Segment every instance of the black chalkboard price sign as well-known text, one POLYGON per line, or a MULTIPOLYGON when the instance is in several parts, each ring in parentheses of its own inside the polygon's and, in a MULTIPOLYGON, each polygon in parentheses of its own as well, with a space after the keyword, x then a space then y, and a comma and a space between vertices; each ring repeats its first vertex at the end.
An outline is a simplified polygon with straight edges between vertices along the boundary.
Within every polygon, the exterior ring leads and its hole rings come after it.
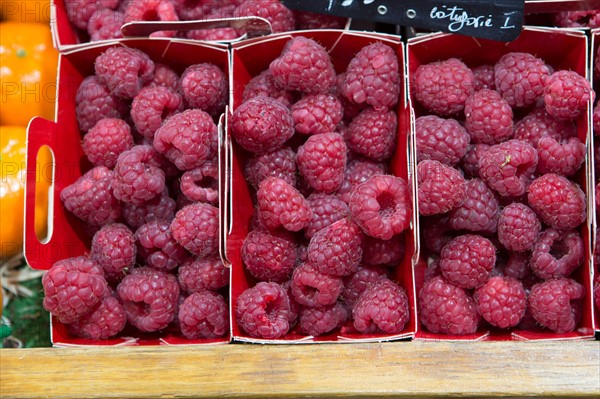
POLYGON ((346 17, 415 27, 433 30, 438 30, 501 41, 511 41, 519 35, 523 22, 524 0, 451 0, 445 1, 435 0, 287 0, 281 0, 290 9, 316 12, 346 17))

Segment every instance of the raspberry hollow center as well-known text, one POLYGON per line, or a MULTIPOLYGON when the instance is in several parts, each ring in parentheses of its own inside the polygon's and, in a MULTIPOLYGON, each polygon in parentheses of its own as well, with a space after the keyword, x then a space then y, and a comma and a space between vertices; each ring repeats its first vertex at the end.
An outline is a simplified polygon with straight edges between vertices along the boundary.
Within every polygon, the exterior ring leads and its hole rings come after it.
POLYGON ((390 193, 384 192, 377 196, 377 201, 380 207, 379 211, 379 215, 383 217, 388 217, 392 216, 395 210, 395 204, 394 197, 390 193))
POLYGON ((556 240, 551 247, 550 251, 550 255, 554 257, 555 259, 559 260, 563 258, 568 252, 568 250, 562 241, 558 240, 556 240))

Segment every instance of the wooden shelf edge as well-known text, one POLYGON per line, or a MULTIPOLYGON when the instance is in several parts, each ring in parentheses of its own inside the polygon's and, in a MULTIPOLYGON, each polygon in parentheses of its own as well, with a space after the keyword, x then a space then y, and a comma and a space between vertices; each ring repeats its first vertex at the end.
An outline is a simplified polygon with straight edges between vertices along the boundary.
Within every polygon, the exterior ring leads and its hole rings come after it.
POLYGON ((475 343, 445 342, 406 342, 366 344, 276 345, 267 346, 242 344, 219 346, 136 347, 0 350, 0 397, 28 397, 79 398, 86 397, 155 398, 173 397, 182 398, 234 398, 351 397, 362 398, 405 397, 418 398, 448 396, 475 397, 521 397, 525 396, 596 397, 600 396, 600 342, 497 342, 475 343))

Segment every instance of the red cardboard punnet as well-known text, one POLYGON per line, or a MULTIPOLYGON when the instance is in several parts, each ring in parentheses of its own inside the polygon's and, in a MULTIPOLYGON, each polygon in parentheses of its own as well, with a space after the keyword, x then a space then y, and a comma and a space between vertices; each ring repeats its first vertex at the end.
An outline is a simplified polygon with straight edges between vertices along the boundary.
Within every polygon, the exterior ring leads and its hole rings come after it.
MULTIPOLYGON (((600 132, 594 132, 590 136, 591 141, 590 148, 591 165, 590 172, 590 194, 593 198, 591 210, 595 208, 596 212, 590 212, 594 215, 595 227, 592 231, 592 238, 591 240, 593 252, 592 263, 592 282, 593 286, 600 285, 600 265, 596 261, 600 249, 597 245, 598 235, 597 227, 598 219, 598 208, 596 205, 596 179, 595 175, 597 171, 595 169, 596 162, 599 162, 595 158, 596 154, 595 147, 600 145, 597 141, 596 135, 600 134, 600 132)), ((596 93, 595 103, 597 107, 599 103, 598 97, 600 92, 600 70, 596 73, 596 62, 600 66, 599 51, 600 53, 600 28, 591 31, 590 62, 589 69, 592 86, 596 93)), ((595 328, 596 332, 600 333, 600 307, 596 305, 600 300, 594 297, 594 302, 593 307, 595 328)), ((591 130, 593 131, 593 108, 591 117, 590 115, 591 130)))
MULTIPOLYGON (((227 48, 223 46, 164 39, 124 39, 62 53, 59 58, 56 123, 36 117, 29 124, 27 142, 27 171, 25 217, 25 258, 34 269, 47 270, 57 261, 65 258, 83 255, 89 253, 91 241, 88 237, 85 224, 64 209, 60 200, 61 190, 78 179, 91 167, 82 150, 80 133, 75 112, 75 98, 78 87, 85 77, 94 74, 94 59, 109 47, 124 46, 138 49, 149 55, 153 60, 170 66, 180 73, 189 65, 205 62, 214 63, 227 74, 229 70, 229 58, 227 48), (35 185, 42 179, 54 179, 50 190, 49 229, 48 238, 43 241, 37 239, 34 226, 35 206, 35 185), (53 155, 53 165, 36 165, 37 153, 42 146, 49 146, 53 155)), ((118 338, 103 340, 92 340, 70 336, 65 326, 52 317, 51 338, 54 346, 103 345, 164 345, 187 344, 220 344, 229 342, 230 337, 206 340, 189 340, 170 332, 141 335, 134 331, 123 331, 118 338)))
MULTIPOLYGON (((302 335, 294 328, 284 337, 274 340, 266 340, 249 337, 238 325, 234 317, 236 300, 244 290, 254 285, 255 281, 245 270, 241 256, 241 250, 244 240, 247 235, 254 208, 251 193, 243 173, 244 163, 250 155, 233 142, 230 166, 230 196, 227 202, 230 204, 227 243, 227 257, 232 266, 231 300, 232 333, 235 340, 241 341, 267 343, 336 342, 381 341, 413 337, 416 328, 415 301, 412 266, 412 256, 415 252, 416 242, 415 215, 410 230, 405 231, 406 253, 403 260, 392 272, 392 278, 405 288, 409 297, 411 319, 403 331, 393 336, 382 334, 364 335, 342 328, 342 332, 316 337, 302 335)), ((284 46, 294 36, 305 36, 315 40, 327 49, 337 72, 344 72, 351 58, 363 47, 376 42, 382 42, 394 48, 398 56, 401 74, 404 67, 403 46, 398 36, 394 36, 336 30, 316 30, 277 34, 234 44, 232 50, 232 87, 230 103, 234 111, 242 102, 243 90, 250 79, 269 67, 270 62, 279 56, 284 46)), ((392 173, 406 179, 414 188, 409 159, 410 140, 408 115, 406 111, 402 86, 397 112, 399 121, 397 150, 390 164, 392 173)))
MULTIPOLYGON (((584 76, 588 77, 588 51, 586 34, 579 31, 559 29, 525 27, 519 37, 511 43, 505 43, 448 34, 431 34, 408 40, 407 48, 407 79, 410 83, 410 77, 420 65, 453 57, 461 60, 469 66, 474 67, 484 64, 493 64, 507 52, 529 52, 543 59, 556 70, 562 69, 573 70, 584 76)), ((474 335, 458 336, 431 333, 419 324, 415 339, 424 340, 559 340, 592 338, 594 329, 592 317, 591 278, 591 233, 594 228, 593 212, 588 212, 588 220, 580 227, 586 254, 585 262, 571 277, 583 285, 587 292, 584 301, 582 319, 576 331, 564 334, 557 334, 549 330, 526 331, 514 329, 507 332, 488 328, 483 325, 474 335)), ((585 164, 574 178, 586 194, 588 210, 594 209, 593 198, 589 195, 593 188, 589 180, 591 165, 590 146, 591 135, 589 105, 588 111, 577 120, 578 136, 588 147, 588 155, 585 164)), ((427 265, 428 255, 422 246, 419 261, 415 266, 415 273, 417 292, 423 286, 424 274, 427 265)), ((427 114, 424 110, 412 97, 409 88, 409 104, 416 117, 427 114)))

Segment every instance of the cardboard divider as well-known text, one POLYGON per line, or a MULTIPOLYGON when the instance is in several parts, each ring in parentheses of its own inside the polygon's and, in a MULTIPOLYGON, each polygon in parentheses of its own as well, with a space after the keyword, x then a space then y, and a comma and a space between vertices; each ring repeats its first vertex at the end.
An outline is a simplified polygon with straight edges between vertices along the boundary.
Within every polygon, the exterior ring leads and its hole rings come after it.
MULTIPOLYGON (((180 40, 158 39, 124 39, 105 43, 97 43, 93 46, 75 48, 61 54, 59 60, 56 123, 37 118, 31 121, 28 131, 28 155, 25 212, 26 217, 25 236, 25 255, 28 262, 34 269, 47 270, 57 261, 65 258, 89 254, 91 239, 87 226, 63 207, 59 197, 62 189, 74 182, 92 167, 82 150, 80 133, 77 120, 75 97, 79 86, 84 78, 94 73, 94 59, 109 47, 124 46, 138 49, 146 53, 155 62, 166 64, 180 74, 189 65, 206 62, 215 64, 227 74, 229 70, 229 54, 226 46, 180 40), (35 209, 36 153, 43 144, 50 147, 54 157, 54 202, 49 221, 52 235, 47 243, 42 243, 38 240, 32 227, 35 209)), ((223 344, 230 341, 230 337, 200 340, 187 340, 168 328, 163 333, 141 334, 135 330, 126 328, 117 338, 99 341, 73 337, 65 326, 53 317, 51 325, 52 341, 55 346, 158 345, 199 344, 223 344)), ((220 123, 219 129, 222 137, 223 127, 220 123)), ((224 179, 220 179, 220 186, 224 186, 224 179)))
MULTIPOLYGON (((377 334, 365 335, 354 332, 347 326, 342 327, 341 333, 332 333, 317 337, 301 335, 297 327, 280 339, 268 340, 249 337, 237 324, 233 316, 236 302, 242 292, 256 283, 255 279, 245 271, 241 256, 242 245, 249 231, 249 226, 254 210, 251 190, 244 178, 244 164, 250 155, 233 141, 232 148, 231 170, 227 173, 231 178, 231 231, 227 238, 227 257, 232 265, 231 301, 232 311, 232 333, 234 340, 259 343, 355 342, 364 341, 385 341, 394 339, 411 338, 415 331, 416 310, 411 260, 417 245, 416 227, 414 220, 409 229, 405 231, 406 253, 400 264, 395 267, 391 277, 406 289, 409 298, 411 319, 403 331, 396 335, 377 334)), ((342 31, 344 30, 315 30, 283 33, 263 38, 253 39, 234 44, 232 48, 231 104, 233 112, 242 102, 243 90, 250 79, 269 67, 270 62, 279 56, 284 46, 294 36, 305 36, 317 41, 327 49, 337 72, 343 72, 352 58, 362 47, 377 42, 382 42, 395 49, 399 59, 400 71, 404 69, 404 59, 403 46, 398 36, 342 31)), ((408 111, 403 100, 404 82, 401 82, 401 93, 397 109, 398 121, 398 138, 397 149, 390 163, 391 173, 409 180, 412 179, 409 157, 410 148, 408 135, 410 123, 408 111)))
MULTIPOLYGON (((596 263, 597 253, 600 249, 596 244, 598 237, 598 215, 596 203, 596 174, 595 165, 597 161, 595 158, 595 147, 600 143, 596 143, 597 139, 593 131, 593 108, 590 109, 590 123, 592 134, 590 134, 591 143, 588 148, 590 171, 589 176, 590 184, 591 208, 597 211, 591 212, 594 216, 594 222, 591 236, 592 252, 593 253, 591 270, 592 276, 592 285, 600 284, 600 265, 596 263)), ((600 92, 600 77, 595 76, 594 68, 598 58, 598 54, 600 47, 600 28, 591 31, 590 38, 591 36, 590 50, 589 77, 596 94, 594 101, 595 104, 599 104, 600 92)), ((595 329, 597 333, 600 333, 600 307, 595 304, 600 302, 593 298, 594 302, 592 306, 593 309, 595 329)), ((600 135, 600 132, 595 133, 600 135)))
MULTIPOLYGON (((438 33, 409 39, 407 46, 408 80, 420 65, 454 57, 461 60, 471 68, 484 64, 494 64, 505 54, 511 52, 528 52, 543 59, 556 70, 563 69, 576 71, 583 76, 587 76, 588 56, 587 36, 582 32, 562 29, 525 27, 518 39, 508 43, 498 42, 455 35, 438 33)), ((592 338, 594 325, 592 318, 591 281, 590 265, 592 260, 591 243, 591 232, 595 225, 592 212, 588 212, 587 221, 583 223, 580 231, 584 243, 585 263, 571 276, 586 288, 582 319, 577 330, 566 334, 557 334, 549 330, 523 331, 514 329, 506 331, 491 329, 482 324, 476 334, 459 336, 430 333, 420 324, 415 338, 419 340, 534 340, 579 339, 592 338)), ((573 178, 586 194, 588 210, 594 207, 588 177, 593 166, 587 156, 585 164, 573 178)), ((577 120, 577 131, 579 139, 589 147, 591 142, 591 129, 588 111, 577 120)), ((424 282, 424 275, 429 255, 422 247, 420 261, 415 264, 416 288, 418 293, 424 282)), ((409 95, 409 104, 414 110, 416 117, 429 114, 409 95)))

